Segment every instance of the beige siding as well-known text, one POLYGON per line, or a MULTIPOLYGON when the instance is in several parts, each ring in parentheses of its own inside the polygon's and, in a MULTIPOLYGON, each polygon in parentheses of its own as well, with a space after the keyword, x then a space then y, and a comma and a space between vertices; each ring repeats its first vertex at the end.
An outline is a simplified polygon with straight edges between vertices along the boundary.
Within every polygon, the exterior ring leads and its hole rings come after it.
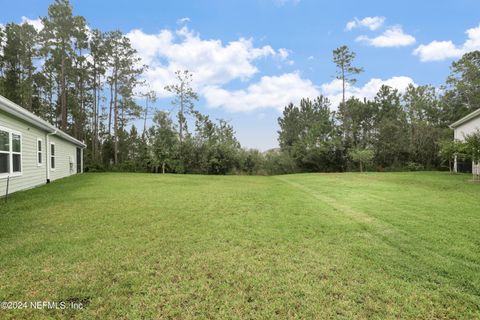
POLYGON ((479 116, 464 123, 458 127, 454 129, 454 138, 457 140, 464 141, 466 136, 473 133, 478 130, 480 130, 480 116, 479 116))
POLYGON ((51 181, 72 175, 76 173, 76 146, 66 141, 55 136, 49 136, 49 143, 55 143, 55 169, 50 171, 50 179, 51 181), (70 161, 73 161, 71 166, 70 161))
MULTIPOLYGON (((22 133, 22 176, 10 177, 9 193, 34 187, 46 183, 46 163, 45 140, 45 132, 37 129, 29 124, 8 115, 0 111, 0 126, 22 133), (37 138, 41 138, 44 148, 42 156, 43 159, 41 167, 37 165, 37 138)), ((5 196, 7 179, 5 178, 0 178, 0 196, 5 196)))

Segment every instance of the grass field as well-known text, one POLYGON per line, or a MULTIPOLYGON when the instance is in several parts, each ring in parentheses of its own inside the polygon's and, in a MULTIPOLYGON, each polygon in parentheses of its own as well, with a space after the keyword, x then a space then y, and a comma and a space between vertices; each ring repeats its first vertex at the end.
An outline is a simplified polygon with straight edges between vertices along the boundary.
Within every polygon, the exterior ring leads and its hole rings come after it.
POLYGON ((12 195, 7 204, 0 203, 0 301, 64 301, 82 303, 83 310, 58 310, 46 309, 0 310, 0 319, 72 318, 77 319, 226 318, 439 319, 465 319, 480 318, 480 185, 468 182, 470 176, 441 173, 370 173, 366 174, 303 174, 272 177, 123 174, 87 174, 58 181, 46 186, 12 195))

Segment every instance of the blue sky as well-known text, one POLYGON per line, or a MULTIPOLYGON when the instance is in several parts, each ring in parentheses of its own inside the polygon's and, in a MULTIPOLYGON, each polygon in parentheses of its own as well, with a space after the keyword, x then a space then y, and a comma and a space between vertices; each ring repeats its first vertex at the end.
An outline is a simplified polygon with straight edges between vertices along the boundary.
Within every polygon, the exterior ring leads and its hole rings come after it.
MULTIPOLYGON (((186 68, 193 70, 196 90, 201 94, 197 108, 213 117, 230 120, 242 145, 263 150, 277 146, 277 119, 287 101, 297 101, 300 97, 324 94, 330 97, 334 105, 339 99, 339 85, 334 79, 335 68, 332 62, 332 50, 344 43, 357 53, 356 64, 366 69, 355 86, 349 89, 349 95, 370 98, 383 82, 402 90, 408 83, 441 85, 448 74, 451 62, 467 51, 480 49, 480 1, 315 1, 311 0, 165 1, 83 0, 72 2, 75 14, 85 16, 91 27, 106 30, 118 29, 128 34, 140 54, 152 67, 145 77, 162 98, 157 103, 157 109, 169 110, 168 97, 162 88, 171 81, 172 73, 175 69, 186 68)), ((21 22, 23 17, 33 20, 46 14, 50 1, 33 0, 1 1, 0 23, 21 22)))

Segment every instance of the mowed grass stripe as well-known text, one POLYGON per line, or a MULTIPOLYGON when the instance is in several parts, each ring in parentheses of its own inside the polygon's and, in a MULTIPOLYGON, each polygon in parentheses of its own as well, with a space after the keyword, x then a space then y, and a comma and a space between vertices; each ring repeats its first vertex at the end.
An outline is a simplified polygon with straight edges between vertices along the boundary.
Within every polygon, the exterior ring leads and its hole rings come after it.
MULTIPOLYGON (((393 219, 381 220, 382 215, 373 216, 368 210, 363 210, 355 207, 355 201, 348 197, 339 198, 336 194, 325 192, 325 184, 312 185, 295 182, 298 177, 294 176, 285 176, 277 178, 295 187, 328 204, 340 214, 346 215, 359 223, 370 233, 393 248, 397 249, 405 256, 411 258, 411 264, 417 267, 421 266, 429 281, 429 271, 434 270, 443 277, 457 281, 456 289, 477 297, 480 293, 480 283, 478 275, 480 271, 480 265, 478 261, 478 251, 472 251, 472 255, 455 255, 444 253, 442 247, 436 247, 434 243, 428 242, 425 238, 411 230, 403 229, 400 224, 392 224, 393 219)), ((420 209, 419 203, 414 207, 407 208, 395 206, 394 201, 389 199, 385 202, 385 198, 377 196, 367 189, 363 196, 363 202, 369 202, 373 211, 386 211, 389 215, 397 217, 408 216, 410 220, 415 218, 411 212, 420 209)), ((358 176, 354 176, 354 180, 358 181, 358 176)), ((342 177, 349 180, 349 176, 342 177)), ((448 279, 442 282, 447 283, 448 279)))
POLYGON ((56 318, 80 319, 169 318, 294 318, 377 319, 400 318, 421 319, 474 318, 480 316, 477 273, 480 256, 470 249, 480 240, 477 231, 468 235, 464 230, 479 228, 474 212, 476 208, 471 201, 460 201, 478 193, 477 186, 460 181, 461 177, 432 173, 405 174, 313 174, 266 177, 117 174, 85 174, 62 180, 40 188, 12 195, 8 204, 0 207, 0 300, 51 300, 75 299, 89 304, 83 311, 47 311, 23 310, 0 312, 1 319, 33 319, 56 318), (448 196, 455 185, 461 187, 448 205, 437 200, 448 196), (452 224, 451 209, 455 207, 456 223, 452 224), (446 242, 439 241, 441 231, 445 232, 446 242))

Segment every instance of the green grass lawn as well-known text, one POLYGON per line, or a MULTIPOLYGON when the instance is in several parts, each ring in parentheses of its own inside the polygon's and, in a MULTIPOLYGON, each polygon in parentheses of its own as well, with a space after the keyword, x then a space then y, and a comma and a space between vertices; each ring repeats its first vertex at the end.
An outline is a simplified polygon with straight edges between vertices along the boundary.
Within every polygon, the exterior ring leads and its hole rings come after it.
POLYGON ((0 310, 0 319, 73 318, 77 319, 226 318, 263 318, 378 319, 394 318, 427 319, 465 319, 480 318, 480 185, 469 182, 470 176, 434 173, 303 174, 274 177, 113 174, 87 174, 61 180, 42 187, 12 195, 7 204, 0 203, 0 301, 66 301, 83 303, 83 310, 0 310))

